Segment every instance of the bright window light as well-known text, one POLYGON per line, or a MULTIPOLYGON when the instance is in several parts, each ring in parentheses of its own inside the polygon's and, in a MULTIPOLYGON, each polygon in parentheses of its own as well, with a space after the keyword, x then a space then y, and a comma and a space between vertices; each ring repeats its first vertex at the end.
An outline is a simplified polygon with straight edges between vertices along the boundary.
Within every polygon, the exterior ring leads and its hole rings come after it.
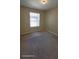
POLYGON ((39 27, 40 25, 40 14, 38 13, 30 12, 30 27, 39 27))

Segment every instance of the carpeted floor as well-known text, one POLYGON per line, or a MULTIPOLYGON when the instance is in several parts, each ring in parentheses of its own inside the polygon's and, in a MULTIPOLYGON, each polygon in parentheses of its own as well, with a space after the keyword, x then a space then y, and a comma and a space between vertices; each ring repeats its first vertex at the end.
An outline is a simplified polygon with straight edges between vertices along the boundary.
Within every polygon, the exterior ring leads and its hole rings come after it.
POLYGON ((30 36, 25 36, 21 38, 21 59, 58 59, 58 44, 57 40, 58 42, 57 36, 56 36, 53 34, 46 32, 36 32, 29 35, 30 36), (25 55, 25 56, 24 57, 24 55, 25 55), (29 56, 28 57, 28 55, 29 55, 29 56))

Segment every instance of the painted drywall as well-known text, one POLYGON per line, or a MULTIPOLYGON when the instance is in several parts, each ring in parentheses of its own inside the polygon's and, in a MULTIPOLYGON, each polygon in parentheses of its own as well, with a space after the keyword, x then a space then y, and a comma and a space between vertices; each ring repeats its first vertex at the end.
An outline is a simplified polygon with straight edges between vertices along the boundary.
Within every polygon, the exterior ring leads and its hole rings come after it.
POLYGON ((46 31, 52 32, 56 34, 58 34, 58 9, 56 8, 46 11, 43 11, 34 9, 28 8, 21 6, 20 9, 20 31, 21 35, 24 34, 28 33, 33 31, 40 30, 38 31, 43 31, 48 30, 46 31), (40 18, 40 27, 38 28, 35 29, 37 30, 34 29, 36 28, 31 28, 30 29, 29 23, 30 25, 29 21, 30 22, 29 16, 29 12, 33 12, 40 13, 41 17, 40 18))
POLYGON ((43 11, 34 9, 28 8, 21 6, 20 7, 20 33, 21 35, 26 34, 30 32, 34 31, 38 29, 40 31, 44 31, 45 29, 45 23, 44 19, 45 21, 45 16, 43 11), (36 28, 30 28, 30 27, 29 23, 30 25, 29 21, 30 23, 29 12, 33 12, 40 13, 40 27, 35 29, 36 28))
POLYGON ((58 32, 58 8, 56 8, 46 11, 45 15, 46 15, 45 21, 46 19, 46 27, 47 31, 52 32, 50 33, 55 33, 57 36, 58 32))

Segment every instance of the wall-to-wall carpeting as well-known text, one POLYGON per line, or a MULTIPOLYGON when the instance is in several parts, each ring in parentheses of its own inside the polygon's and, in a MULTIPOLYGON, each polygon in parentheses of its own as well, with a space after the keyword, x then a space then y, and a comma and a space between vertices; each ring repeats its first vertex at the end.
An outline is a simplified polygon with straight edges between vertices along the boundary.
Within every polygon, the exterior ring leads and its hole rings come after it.
POLYGON ((57 43, 57 37, 54 35, 50 33, 46 32, 37 32, 30 34, 27 38, 26 36, 22 39, 21 40, 21 59, 58 59, 58 43, 57 45, 58 41, 57 43), (36 57, 31 56, 27 57, 27 54, 28 55, 33 55, 36 57), (26 55, 26 56, 24 56, 22 55, 26 55))

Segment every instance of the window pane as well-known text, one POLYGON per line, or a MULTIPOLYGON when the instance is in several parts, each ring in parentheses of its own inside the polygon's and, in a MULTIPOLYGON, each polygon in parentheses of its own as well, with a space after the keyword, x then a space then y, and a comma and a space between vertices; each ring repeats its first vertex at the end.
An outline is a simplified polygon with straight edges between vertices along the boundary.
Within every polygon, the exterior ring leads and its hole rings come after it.
POLYGON ((37 13, 30 12, 30 27, 39 27, 40 25, 40 15, 41 14, 37 13))

